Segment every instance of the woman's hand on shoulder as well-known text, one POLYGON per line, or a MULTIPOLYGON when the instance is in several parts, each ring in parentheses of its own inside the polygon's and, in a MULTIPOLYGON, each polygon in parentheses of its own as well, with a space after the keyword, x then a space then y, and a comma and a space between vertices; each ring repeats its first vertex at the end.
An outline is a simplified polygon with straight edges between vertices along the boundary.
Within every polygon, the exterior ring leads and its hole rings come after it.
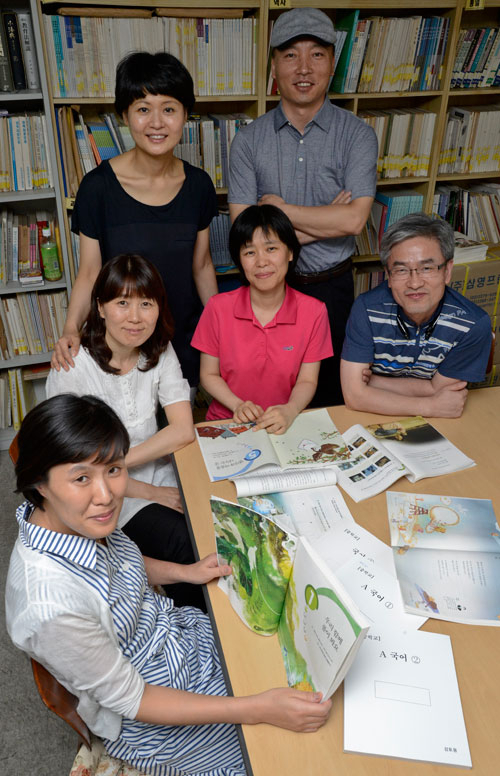
POLYGON ((242 423, 256 421, 262 416, 263 410, 261 406, 256 404, 251 401, 243 401, 234 408, 233 419, 235 422, 242 423))
POLYGON ((214 579, 231 574, 232 572, 231 566, 224 564, 219 566, 216 553, 212 553, 198 562, 189 565, 189 582, 196 584, 205 584, 214 579))
POLYGON ((285 433, 299 413, 292 404, 288 403, 289 404, 271 406, 258 418, 257 423, 253 430, 265 429, 270 434, 275 434, 279 435, 285 433))
POLYGON ((74 367, 74 362, 73 358, 77 355, 80 345, 80 336, 77 334, 69 334, 61 336, 55 346, 51 361, 51 367, 57 371, 62 367, 65 371, 69 371, 69 367, 74 367))
POLYGON ((322 696, 319 692, 306 692, 290 688, 278 688, 263 692, 255 696, 258 718, 255 722, 264 722, 296 732, 314 732, 324 725, 328 718, 332 707, 331 699, 321 702, 322 696))

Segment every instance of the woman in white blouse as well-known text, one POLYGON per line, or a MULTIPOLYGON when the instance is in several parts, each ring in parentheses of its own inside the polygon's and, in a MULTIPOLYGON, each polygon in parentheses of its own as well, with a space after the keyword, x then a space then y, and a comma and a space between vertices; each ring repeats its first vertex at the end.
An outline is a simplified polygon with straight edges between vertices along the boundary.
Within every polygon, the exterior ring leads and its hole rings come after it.
MULTIPOLYGON (((131 445, 126 461, 131 476, 118 525, 138 544, 143 554, 164 560, 190 564, 194 558, 172 465, 165 457, 193 441, 194 435, 188 383, 183 377, 177 357, 170 342, 173 329, 163 283, 155 267, 143 257, 133 254, 122 254, 104 264, 94 284, 90 311, 82 332, 82 347, 74 359, 74 369, 52 369, 47 380, 46 393, 48 398, 61 393, 88 394, 101 398, 116 411, 129 433, 131 445), (156 414, 159 406, 164 409, 168 425, 158 431, 156 414)), ((165 589, 178 605, 204 605, 200 589, 181 583, 165 589)))

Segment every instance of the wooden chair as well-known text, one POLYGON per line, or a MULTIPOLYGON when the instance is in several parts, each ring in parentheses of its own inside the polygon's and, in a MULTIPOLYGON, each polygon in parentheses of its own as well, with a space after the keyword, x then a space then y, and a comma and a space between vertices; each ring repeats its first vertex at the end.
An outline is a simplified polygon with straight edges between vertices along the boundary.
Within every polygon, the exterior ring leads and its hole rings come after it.
MULTIPOLYGON (((35 660, 31 659, 33 674, 35 682, 42 700, 47 707, 65 721, 78 735, 81 742, 91 749, 91 741, 89 729, 77 712, 78 698, 61 685, 50 672, 35 660)), ((16 434, 9 448, 9 454, 15 466, 18 456, 18 443, 16 434)))

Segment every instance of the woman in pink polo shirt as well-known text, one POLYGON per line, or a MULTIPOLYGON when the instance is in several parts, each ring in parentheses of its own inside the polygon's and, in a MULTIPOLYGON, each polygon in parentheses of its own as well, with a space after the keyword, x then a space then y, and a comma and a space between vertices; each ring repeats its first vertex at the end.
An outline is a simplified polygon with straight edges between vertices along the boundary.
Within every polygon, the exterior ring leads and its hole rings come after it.
POLYGON ((325 304, 289 287, 286 282, 287 272, 293 268, 299 256, 300 246, 290 219, 278 208, 271 205, 254 205, 244 210, 233 223, 229 238, 229 249, 233 260, 240 270, 243 285, 238 289, 211 297, 202 314, 191 344, 201 352, 201 383, 213 398, 207 413, 207 420, 231 418, 238 422, 256 421, 257 428, 264 428, 270 433, 281 434, 287 430, 295 418, 309 403, 315 392, 321 360, 333 355, 329 324, 325 304))

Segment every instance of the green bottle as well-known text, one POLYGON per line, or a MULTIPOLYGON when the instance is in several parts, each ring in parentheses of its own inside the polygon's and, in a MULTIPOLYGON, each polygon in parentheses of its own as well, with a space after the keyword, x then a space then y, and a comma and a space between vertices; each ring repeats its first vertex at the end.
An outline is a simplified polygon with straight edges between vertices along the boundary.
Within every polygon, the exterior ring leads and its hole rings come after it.
POLYGON ((50 228, 46 225, 42 230, 42 239, 40 244, 40 248, 42 260, 44 278, 50 281, 56 281, 61 279, 62 273, 60 267, 56 241, 52 238, 50 228))

